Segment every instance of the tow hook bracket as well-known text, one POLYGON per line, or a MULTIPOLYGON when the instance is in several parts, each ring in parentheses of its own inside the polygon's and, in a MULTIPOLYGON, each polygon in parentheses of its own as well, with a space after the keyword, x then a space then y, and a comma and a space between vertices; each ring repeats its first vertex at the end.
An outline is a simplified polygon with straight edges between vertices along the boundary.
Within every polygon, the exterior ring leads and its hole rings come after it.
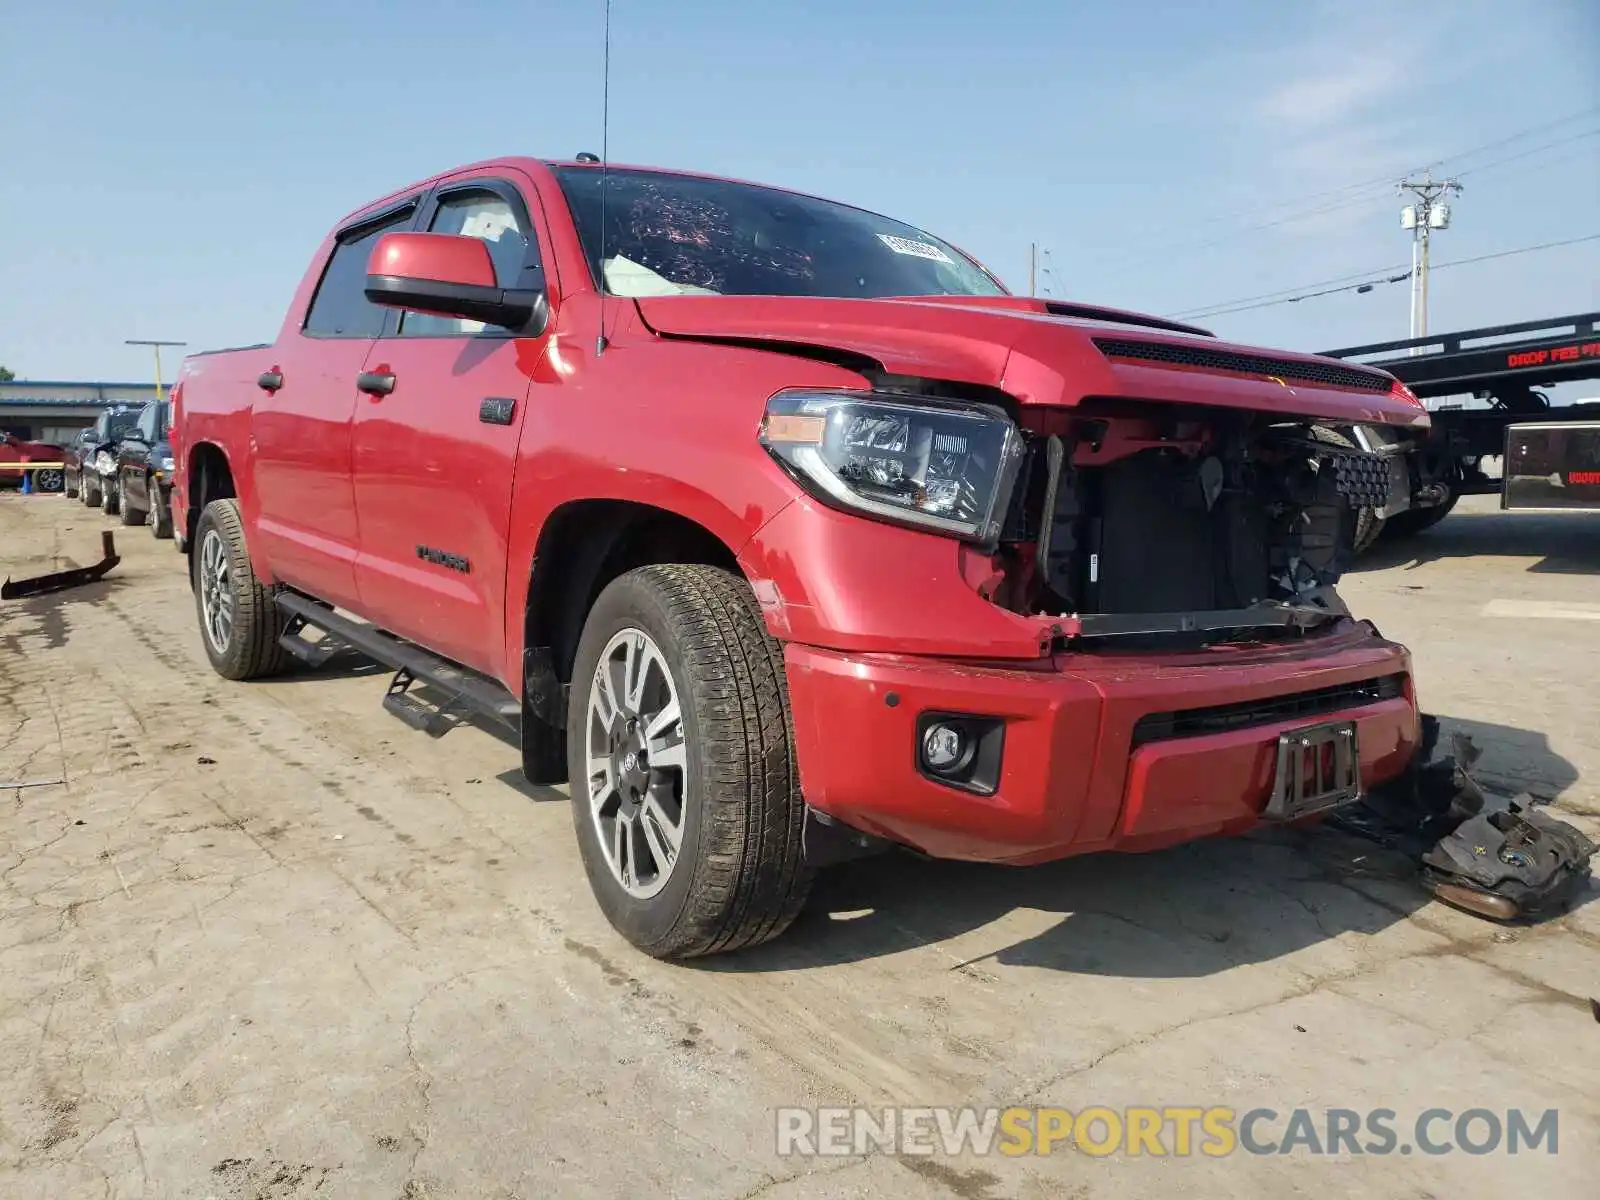
POLYGON ((804 811, 802 829, 802 856, 807 866, 820 867, 872 856, 894 848, 895 843, 860 831, 846 825, 829 815, 807 806, 804 811))
POLYGON ((121 561, 115 550, 113 532, 102 531, 102 557, 100 561, 87 567, 80 567, 14 581, 8 577, 0 587, 0 600, 18 599, 66 590, 97 581, 121 561))

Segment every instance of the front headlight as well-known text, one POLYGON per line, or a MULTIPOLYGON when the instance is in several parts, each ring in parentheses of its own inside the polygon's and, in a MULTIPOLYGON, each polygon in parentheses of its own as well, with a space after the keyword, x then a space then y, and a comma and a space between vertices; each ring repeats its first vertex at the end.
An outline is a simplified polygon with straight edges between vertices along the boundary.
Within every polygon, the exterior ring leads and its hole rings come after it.
POLYGON ((823 500, 862 514, 982 543, 997 542, 1022 455, 1021 434, 1004 412, 994 407, 925 399, 904 399, 876 393, 792 391, 780 393, 769 401, 760 434, 762 445, 823 500))
POLYGON ((159 469, 166 472, 172 472, 175 468, 174 460, 170 455, 159 459, 159 469))
POLYGON ((96 457, 95 464, 97 471, 103 475, 111 475, 115 470, 115 461, 107 451, 99 451, 96 457))

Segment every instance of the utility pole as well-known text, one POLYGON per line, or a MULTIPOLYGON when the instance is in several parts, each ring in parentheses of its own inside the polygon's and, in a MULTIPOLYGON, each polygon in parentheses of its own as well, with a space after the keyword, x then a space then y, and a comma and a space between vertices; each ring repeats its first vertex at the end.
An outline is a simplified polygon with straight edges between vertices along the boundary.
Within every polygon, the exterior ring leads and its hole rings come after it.
POLYGON ((1045 248, 1040 251, 1038 259, 1039 266, 1038 275, 1039 285, 1046 297, 1056 295, 1055 289, 1058 283, 1052 264, 1052 253, 1049 248, 1045 248))
MULTIPOLYGON (((1442 201, 1445 196, 1461 193, 1462 189, 1456 179, 1434 180, 1429 170, 1422 179, 1407 179, 1400 182, 1398 191, 1416 196, 1416 203, 1404 206, 1401 211, 1401 227, 1413 233, 1410 338, 1415 339, 1427 336, 1428 284, 1430 237, 1432 230, 1449 228, 1450 207, 1442 201)), ((1421 348, 1413 347, 1410 354, 1417 354, 1421 348)))
POLYGON ((1030 244, 1029 280, 1028 293, 1030 297, 1037 295, 1036 284, 1038 257, 1038 246, 1036 242, 1030 244))
POLYGON ((187 346, 186 342, 180 341, 129 339, 124 344, 133 345, 148 346, 153 348, 155 365, 155 389, 157 402, 163 399, 162 387, 161 347, 180 347, 187 346))

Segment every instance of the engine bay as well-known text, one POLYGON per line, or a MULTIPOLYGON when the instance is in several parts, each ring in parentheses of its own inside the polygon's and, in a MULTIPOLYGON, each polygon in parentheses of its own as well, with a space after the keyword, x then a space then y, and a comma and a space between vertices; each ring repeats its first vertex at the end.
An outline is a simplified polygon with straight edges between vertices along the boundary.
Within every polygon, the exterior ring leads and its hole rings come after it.
POLYGON ((1138 411, 1138 406, 1057 414, 1025 432, 1022 462, 992 564, 996 573, 980 590, 996 603, 1024 615, 1150 617, 1146 620, 1101 620, 1101 631, 1131 634, 1227 627, 1235 620, 1208 621, 1206 614, 1238 614, 1237 625, 1305 625, 1282 614, 1323 609, 1330 617, 1346 612, 1333 589, 1350 558, 1354 520, 1361 507, 1382 503, 1387 487, 1386 465, 1335 426, 1229 410, 1138 411))

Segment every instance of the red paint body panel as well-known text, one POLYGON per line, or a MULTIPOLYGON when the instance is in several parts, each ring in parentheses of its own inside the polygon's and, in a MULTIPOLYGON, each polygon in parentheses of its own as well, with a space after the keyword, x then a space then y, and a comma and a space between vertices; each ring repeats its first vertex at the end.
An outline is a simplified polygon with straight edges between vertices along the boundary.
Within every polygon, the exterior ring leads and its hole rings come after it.
MULTIPOLYGON (((1012 298, 999 298, 992 307, 977 297, 958 305, 911 299, 842 299, 802 297, 672 296, 643 298, 637 302, 648 326, 669 335, 811 344, 852 351, 878 361, 889 373, 959 381, 1003 389, 1024 405, 1075 407, 1087 398, 1122 398, 1222 406, 1352 422, 1426 427, 1426 411, 1389 394, 1277 382, 1270 378, 1110 361, 1092 344, 1095 333, 1131 336, 1127 327, 1019 309, 1012 298)), ((1138 340, 1219 351, 1260 354, 1260 350, 1158 330, 1137 330, 1138 340)), ((1314 356, 1273 351, 1274 358, 1310 363, 1322 362, 1314 356)))
POLYGON ((494 267, 485 242, 447 234, 424 233, 390 233, 380 238, 371 255, 368 268, 370 274, 406 277, 492 288, 496 283, 494 267))
POLYGON ((739 559, 748 578, 772 584, 757 590, 775 637, 838 650, 989 659, 1038 660, 1049 644, 1051 619, 1023 616, 985 601, 968 582, 963 562, 987 563, 987 557, 965 544, 922 531, 874 523, 829 508, 804 495, 763 526, 743 549, 739 559))
MULTIPOLYGON (((1215 833, 1241 831, 1257 824, 1271 785, 1272 754, 1279 732, 1308 722, 1294 721, 1226 733, 1153 743, 1130 752, 1134 721, 1147 714, 1278 695, 1410 670, 1405 650, 1352 623, 1349 629, 1288 653, 1263 652, 1164 674, 1161 659, 1097 661, 1089 655, 1061 657, 1051 673, 882 655, 849 655, 791 644, 786 655, 803 790, 809 804, 869 832, 904 842, 938 857, 1028 863, 1096 850, 1149 849, 1215 833), (996 794, 984 797, 933 781, 918 773, 914 759, 916 716, 932 709, 1006 718, 1004 765, 996 794)), ((1419 739, 1414 703, 1404 698, 1316 718, 1357 720, 1364 781, 1370 786, 1400 775, 1419 739)))
MULTIPOLYGON (((551 319, 541 336, 310 338, 301 326, 335 242, 331 233, 312 260, 272 347, 190 357, 174 394, 175 513, 190 511, 198 453, 208 448, 228 461, 256 568, 268 581, 290 584, 521 689, 525 611, 539 534, 566 506, 605 499, 654 506, 700 525, 737 557, 787 658, 802 786, 809 803, 852 824, 951 857, 1025 862, 1101 848, 1141 848, 1250 826, 1264 801, 1265 757, 1276 727, 1132 747, 1133 724, 1145 713, 1242 701, 1410 670, 1407 653, 1356 622, 1295 644, 1165 655, 1051 655, 1052 619, 1003 610, 977 593, 993 570, 988 557, 954 540, 841 513, 810 498, 756 442, 767 398, 783 388, 865 388, 867 374, 785 351, 783 343, 819 346, 864 369, 1002 389, 1046 426, 1083 402, 1120 398, 1414 426, 1427 416, 1396 396, 1106 360, 1091 342, 1096 332, 1229 349, 1185 334, 1051 315, 1040 301, 1020 297, 864 300, 769 297, 599 298, 562 194, 543 162, 505 158, 425 180, 354 212, 339 228, 461 181, 484 178, 512 185, 527 204, 543 263, 551 319), (986 799, 930 782, 916 772, 911 731, 918 713, 932 706, 1009 718, 1001 788, 986 799), (381 369, 396 379, 387 396, 358 392, 356 375, 381 369), (484 398, 514 402, 510 424, 481 419, 484 398), (435 548, 469 564, 443 567, 418 552, 435 548), (276 393, 256 385, 269 368, 284 375, 276 393)), ((1417 739, 1415 707, 1409 698, 1356 711, 1368 783, 1399 773, 1417 739)), ((391 244, 412 255, 429 249, 411 233, 391 244)))

